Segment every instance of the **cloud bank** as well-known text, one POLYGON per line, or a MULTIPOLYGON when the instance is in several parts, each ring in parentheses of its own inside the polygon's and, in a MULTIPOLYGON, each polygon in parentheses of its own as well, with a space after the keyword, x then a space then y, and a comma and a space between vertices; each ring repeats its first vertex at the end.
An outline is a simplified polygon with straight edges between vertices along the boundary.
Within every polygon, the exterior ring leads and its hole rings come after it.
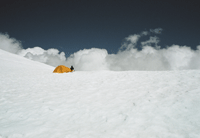
POLYGON ((40 62, 53 66, 61 65, 66 64, 66 60, 65 53, 63 52, 60 53, 59 50, 51 48, 52 49, 45 50, 39 47, 33 47, 35 48, 31 48, 20 50, 18 53, 18 55, 23 56, 29 59, 40 62))
POLYGON ((13 38, 11 38, 6 34, 0 34, 0 49, 2 49, 14 53, 32 60, 44 63, 55 67, 58 65, 64 65, 69 67, 73 65, 77 71, 106 70, 120 71, 137 70, 153 71, 168 70, 181 70, 196 69, 200 69, 200 45, 197 46, 197 50, 192 50, 190 47, 186 46, 173 45, 166 48, 161 49, 158 44, 160 40, 158 36, 151 36, 151 34, 156 35, 162 33, 162 28, 156 28, 149 31, 144 31, 139 34, 134 34, 127 37, 122 45, 119 49, 118 53, 114 54, 108 54, 106 49, 93 48, 80 50, 72 54, 66 59, 64 52, 60 52, 56 49, 51 49, 45 50, 40 47, 29 48, 27 49, 23 49, 20 42, 13 38), (138 43, 140 38, 149 35, 149 39, 145 41, 138 43), (141 50, 137 50, 136 46, 141 48, 141 50))

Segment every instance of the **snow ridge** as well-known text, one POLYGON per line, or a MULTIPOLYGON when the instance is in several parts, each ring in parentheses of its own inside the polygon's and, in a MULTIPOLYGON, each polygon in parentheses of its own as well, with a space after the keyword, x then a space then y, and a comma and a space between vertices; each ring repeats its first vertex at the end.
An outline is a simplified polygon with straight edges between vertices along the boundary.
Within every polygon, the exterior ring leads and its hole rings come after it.
POLYGON ((200 70, 174 71, 123 71, 119 72, 115 71, 78 71, 71 73, 57 74, 53 73, 54 67, 40 63, 0 50, 0 138, 93 138, 153 138, 157 137, 166 138, 181 138, 186 137, 199 138, 200 134, 200 84, 200 70))

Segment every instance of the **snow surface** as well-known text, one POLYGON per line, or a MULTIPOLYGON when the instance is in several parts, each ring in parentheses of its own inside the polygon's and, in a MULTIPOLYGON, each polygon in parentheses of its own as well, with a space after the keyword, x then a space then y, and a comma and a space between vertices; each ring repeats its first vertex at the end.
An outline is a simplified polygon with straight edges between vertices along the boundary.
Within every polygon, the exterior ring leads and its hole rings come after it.
POLYGON ((56 74, 52 73, 55 68, 45 64, 34 61, 0 50, 0 138, 200 138, 200 70, 174 71, 90 71, 77 71, 72 73, 56 74))

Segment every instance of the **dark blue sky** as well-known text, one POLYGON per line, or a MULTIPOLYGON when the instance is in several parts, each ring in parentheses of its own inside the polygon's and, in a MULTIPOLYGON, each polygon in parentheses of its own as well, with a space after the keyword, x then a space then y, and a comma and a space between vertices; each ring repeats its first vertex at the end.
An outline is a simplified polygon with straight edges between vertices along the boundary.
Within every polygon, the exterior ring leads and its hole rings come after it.
POLYGON ((159 37, 161 41, 159 44, 163 47, 174 44, 191 46, 194 50, 200 43, 200 10, 198 1, 190 0, 192 1, 178 0, 171 1, 159 0, 149 0, 151 1, 143 0, 62 0, 33 0, 1 0, 0 9, 0 32, 7 33, 11 36, 22 42, 24 48, 39 46, 45 49, 52 48, 56 48, 67 53, 72 53, 81 49, 94 47, 107 49, 109 53, 112 51, 117 52, 125 37, 143 31, 160 27, 164 30, 159 37))

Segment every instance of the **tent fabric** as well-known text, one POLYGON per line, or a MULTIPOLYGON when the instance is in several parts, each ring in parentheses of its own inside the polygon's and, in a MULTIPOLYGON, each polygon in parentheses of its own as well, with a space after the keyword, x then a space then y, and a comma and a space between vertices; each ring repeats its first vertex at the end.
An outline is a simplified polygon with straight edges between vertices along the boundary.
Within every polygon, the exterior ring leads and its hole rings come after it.
POLYGON ((53 72, 54 73, 66 73, 74 71, 69 68, 63 65, 58 65, 60 66, 57 66, 53 72))

